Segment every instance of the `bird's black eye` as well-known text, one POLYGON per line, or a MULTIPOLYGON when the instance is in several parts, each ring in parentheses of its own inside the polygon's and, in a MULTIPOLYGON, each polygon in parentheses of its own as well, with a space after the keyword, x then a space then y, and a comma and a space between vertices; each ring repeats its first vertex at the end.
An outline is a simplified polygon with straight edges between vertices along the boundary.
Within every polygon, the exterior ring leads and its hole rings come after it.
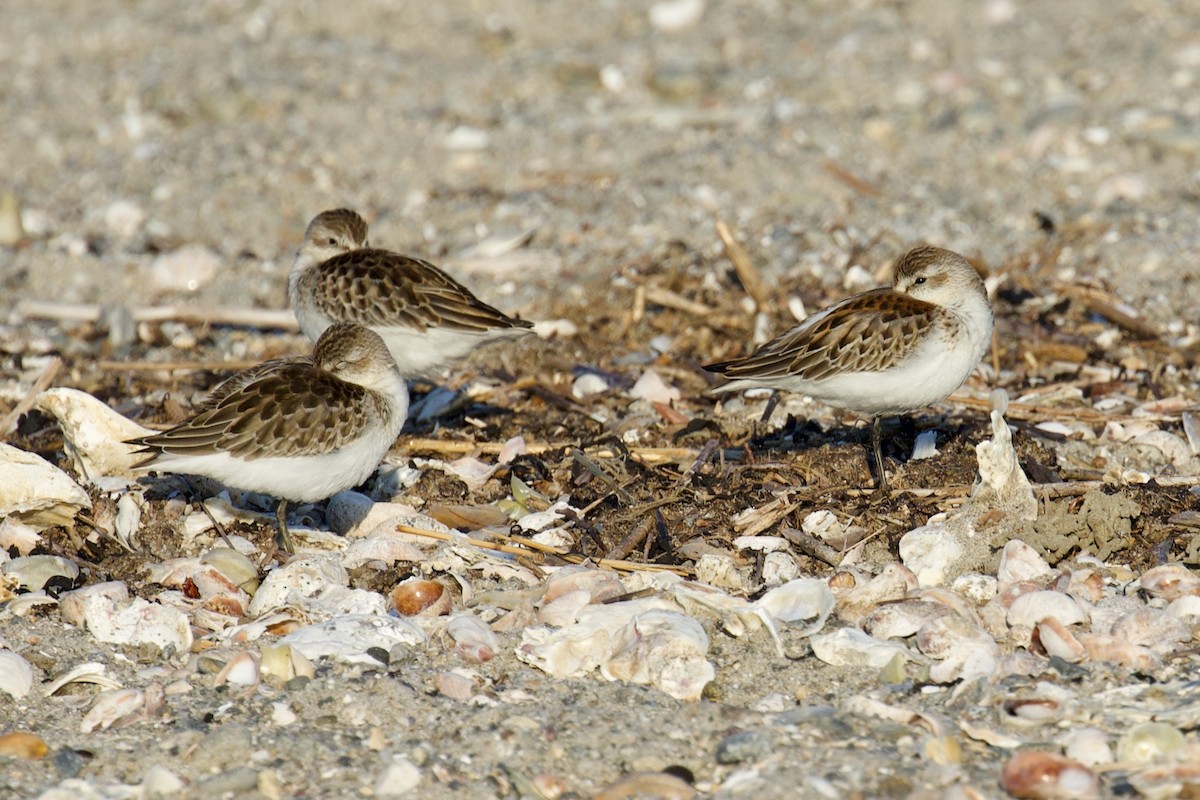
POLYGON ((331 237, 327 240, 327 244, 330 246, 337 246, 338 243, 336 239, 331 237))
POLYGON ((925 284, 927 279, 923 277, 914 278, 913 285, 921 285, 925 284))

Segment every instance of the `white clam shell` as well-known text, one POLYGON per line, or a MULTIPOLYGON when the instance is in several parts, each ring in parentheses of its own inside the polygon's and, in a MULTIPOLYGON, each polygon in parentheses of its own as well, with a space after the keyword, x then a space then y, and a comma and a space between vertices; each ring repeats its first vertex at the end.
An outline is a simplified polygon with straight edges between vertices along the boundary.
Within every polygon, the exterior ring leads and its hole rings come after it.
POLYGON ((828 634, 820 634, 811 638, 810 642, 814 655, 823 662, 832 666, 870 667, 874 669, 882 669, 898 654, 910 658, 912 652, 902 644, 876 638, 854 628, 842 628, 828 634))
POLYGON ((1086 649, 1071 631, 1054 617, 1048 617, 1036 623, 1035 630, 1042 647, 1049 656, 1056 656, 1070 663, 1078 663, 1086 657, 1086 649))
POLYGON ((601 674, 610 680, 621 680, 633 683, 653 685, 676 699, 687 701, 699 700, 704 688, 715 676, 715 669, 706 659, 710 641, 699 622, 679 612, 659 609, 633 616, 614 638, 609 656, 601 665, 601 674))
POLYGON ((342 555, 342 566, 349 570, 374 562, 390 567, 398 562, 421 562, 427 554, 412 542, 413 536, 377 528, 374 533, 364 538, 352 540, 342 555))
POLYGON ((1165 611, 1200 633, 1200 596, 1194 595, 1187 595, 1173 600, 1167 607, 1165 611))
POLYGON ((996 578, 1002 586, 1022 581, 1033 580, 1048 576, 1052 573, 1051 567, 1034 548, 1022 541, 1014 539, 1007 542, 1002 551, 996 578))
POLYGON ((1113 763, 1115 759, 1108 735, 1096 728, 1090 727, 1072 729, 1064 734, 1061 741, 1064 747, 1064 752, 1067 757, 1087 766, 1093 766, 1113 763))
POLYGON ((404 618, 367 614, 348 614, 300 628, 280 638, 276 644, 290 646, 310 661, 324 657, 331 657, 346 663, 379 665, 379 660, 367 652, 374 649, 390 652, 395 646, 402 644, 411 646, 422 645, 426 639, 425 634, 417 624, 404 618))
POLYGON ((63 432, 65 451, 79 473, 91 481, 107 476, 130 477, 134 475, 134 464, 144 460, 144 456, 136 454, 134 447, 125 443, 131 439, 149 435, 153 432, 118 414, 101 401, 82 391, 66 388, 53 388, 40 393, 34 402, 37 409, 57 419, 63 432))
POLYGON ((631 398, 669 405, 680 398, 681 394, 679 389, 666 383, 654 369, 648 369, 640 377, 628 393, 631 398))
POLYGON ((250 651, 242 651, 233 655, 217 675, 214 681, 216 687, 227 683, 244 686, 257 686, 260 681, 260 655, 250 651))
POLYGON ((1138 581, 1142 589, 1154 597, 1160 597, 1170 601, 1186 595, 1200 595, 1200 574, 1180 564, 1173 563, 1152 568, 1143 574, 1138 581))
POLYGON ((126 602, 118 602, 106 595, 97 594, 86 596, 83 600, 83 614, 87 628, 99 641, 120 644, 153 644, 163 649, 174 647, 176 653, 185 653, 190 649, 193 639, 190 622, 186 614, 178 609, 136 597, 126 602))
POLYGON ((769 591, 751 605, 754 609, 763 611, 779 622, 790 623, 806 620, 814 620, 796 635, 809 636, 822 629, 832 612, 835 604, 835 598, 827 583, 822 580, 809 578, 793 580, 769 591))
POLYGON ((950 609, 938 603, 912 599, 882 605, 867 615, 861 622, 863 630, 872 636, 884 639, 905 638, 913 635, 932 619, 952 613, 950 609))
POLYGON ((1030 628, 1047 618, 1053 618, 1066 626, 1086 622, 1089 616, 1086 610, 1071 596, 1061 592, 1045 590, 1029 592, 1021 595, 1014 600, 1007 613, 1007 622, 1010 627, 1019 627, 1030 628))
POLYGON ((1000 655, 1000 647, 989 634, 970 620, 952 614, 935 618, 926 623, 916 634, 916 643, 922 654, 940 660, 930 668, 930 679, 935 682, 946 683, 958 680, 968 681, 981 677, 989 677, 995 671, 1000 655))
POLYGON ((86 618, 88 599, 92 597, 105 597, 115 605, 128 601, 129 595, 127 585, 119 581, 110 581, 105 583, 94 584, 62 594, 59 601, 59 609, 64 619, 71 624, 82 627, 86 625, 86 618))
POLYGON ((456 615, 448 621, 444 630, 446 637, 450 640, 453 651, 469 661, 478 663, 487 661, 494 657, 500 648, 498 637, 485 623, 473 614, 466 613, 456 615))
POLYGON ((310 557, 293 559, 287 565, 272 571, 264 578, 249 605, 249 614, 256 617, 291 604, 302 604, 305 599, 331 587, 345 587, 349 582, 349 575, 340 562, 338 554, 321 554, 310 557))
POLYGON ((120 682, 105 675, 106 668, 104 664, 96 662, 86 662, 65 671, 55 676, 41 687, 42 694, 48 697, 54 695, 63 687, 71 683, 91 683, 107 689, 119 689, 123 687, 120 682))
POLYGON ((23 698, 33 689, 34 675, 32 667, 26 659, 18 653, 5 649, 0 649, 0 691, 6 693, 15 699, 23 698))
POLYGON ((1164 610, 1149 607, 1145 607, 1122 616, 1113 623, 1110 634, 1116 639, 1134 644, 1147 646, 1165 652, 1172 652, 1179 643, 1187 641, 1192 638, 1192 632, 1185 623, 1164 610))
POLYGON ((64 472, 40 457, 0 442, 0 517, 11 517, 38 531, 48 527, 70 524, 81 509, 91 509, 91 502, 87 493, 64 472))
POLYGON ((954 565, 961 563, 966 552, 957 535, 943 522, 921 526, 906 533, 899 542, 899 552, 902 562, 917 575, 920 586, 935 586, 944 584, 956 577, 953 573, 954 565))
POLYGON ((92 707, 82 721, 80 727, 81 732, 88 733, 98 728, 102 730, 107 729, 115 724, 140 712, 146 702, 146 695, 141 689, 119 689, 99 693, 92 707))
POLYGON ((15 580, 18 588, 23 588, 28 591, 38 591, 44 588, 48 582, 55 578, 63 578, 72 583, 79 577, 79 568, 74 562, 61 556, 43 555, 34 555, 15 558, 3 564, 2 571, 5 576, 15 580))
POLYGON ((609 570, 594 569, 578 566, 571 566, 558 569, 546 580, 542 603, 552 602, 562 595, 579 591, 585 592, 591 602, 603 602, 624 595, 627 590, 617 575, 609 570))
POLYGON ((248 594, 253 594, 259 586, 258 568, 247 556, 231 548, 225 547, 212 548, 200 557, 200 563, 212 567, 236 586, 248 594))

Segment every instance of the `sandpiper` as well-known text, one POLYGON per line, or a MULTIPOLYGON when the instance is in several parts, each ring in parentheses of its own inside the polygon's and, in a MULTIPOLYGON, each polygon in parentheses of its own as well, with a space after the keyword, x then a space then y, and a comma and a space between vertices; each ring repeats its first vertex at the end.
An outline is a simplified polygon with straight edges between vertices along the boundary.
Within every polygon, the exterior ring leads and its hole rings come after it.
POLYGON ((881 415, 906 413, 942 401, 962 385, 990 346, 994 318, 982 278, 964 258, 954 252, 926 245, 909 250, 895 265, 893 285, 852 296, 812 316, 744 358, 705 367, 732 379, 714 391, 726 392, 755 387, 768 387, 807 395, 826 404, 873 417, 872 447, 877 473, 877 488, 888 488, 880 447, 881 415))
POLYGON ((402 372, 409 376, 423 375, 461 359, 481 344, 531 334, 532 322, 513 318, 486 304, 440 269, 421 259, 367 246, 367 223, 355 212, 345 208, 322 212, 310 222, 289 277, 289 298, 303 332, 313 340, 333 322, 346 321, 363 324, 382 336, 402 372))
POLYGON ((286 519, 287 503, 312 503, 361 483, 373 472, 396 439, 407 417, 408 399, 407 385, 382 339, 372 331, 354 323, 338 323, 327 328, 317 341, 312 356, 273 360, 237 374, 218 387, 193 418, 167 431, 130 441, 148 455, 137 467, 210 477, 236 488, 279 497, 276 513, 285 551, 295 552, 286 519))

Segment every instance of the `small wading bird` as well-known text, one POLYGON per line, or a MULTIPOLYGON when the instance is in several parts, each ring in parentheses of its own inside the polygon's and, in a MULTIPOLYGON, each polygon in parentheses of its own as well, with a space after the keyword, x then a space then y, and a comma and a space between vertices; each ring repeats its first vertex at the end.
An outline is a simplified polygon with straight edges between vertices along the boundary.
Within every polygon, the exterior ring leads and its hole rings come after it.
POLYGON ((406 419, 409 401, 406 383, 381 338, 371 330, 351 323, 338 323, 325 330, 316 343, 312 356, 272 360, 232 376, 215 390, 192 419, 166 431, 130 441, 149 456, 136 467, 205 476, 239 489, 278 497, 276 514, 285 551, 295 552, 286 519, 287 503, 312 503, 362 483, 373 472, 396 439, 406 419))
POLYGON ((895 265, 893 285, 854 295, 810 317, 745 358, 710 365, 704 368, 732 379, 713 391, 727 392, 766 387, 807 395, 828 405, 873 417, 871 435, 878 489, 888 488, 881 450, 881 415, 905 413, 940 402, 961 386, 979 362, 992 341, 993 318, 984 283, 974 268, 960 254, 930 246, 920 246, 903 255, 895 265))
POLYGON ((454 363, 484 344, 531 334, 532 322, 510 317, 476 298, 472 293, 440 269, 423 260, 367 246, 367 226, 362 217, 350 209, 325 210, 309 223, 289 277, 289 299, 302 331, 314 341, 326 327, 337 321, 355 322, 371 328, 383 338, 404 375, 419 376, 454 363))

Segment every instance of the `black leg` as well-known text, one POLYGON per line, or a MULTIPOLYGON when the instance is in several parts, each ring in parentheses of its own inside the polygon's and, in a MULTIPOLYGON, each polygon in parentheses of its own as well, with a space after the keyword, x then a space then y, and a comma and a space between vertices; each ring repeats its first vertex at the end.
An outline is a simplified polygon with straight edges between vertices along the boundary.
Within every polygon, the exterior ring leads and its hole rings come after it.
POLYGON ((888 491, 888 486, 886 472, 881 450, 882 420, 882 416, 876 416, 873 421, 871 431, 872 446, 875 469, 877 473, 876 480, 876 488, 880 491, 888 491))
POLYGON ((294 554, 294 548, 287 522, 286 514, 288 501, 284 499, 280 499, 276 514, 283 548, 288 554, 294 554))
POLYGON ((779 401, 779 390, 774 390, 770 396, 768 402, 760 419, 760 423, 768 423, 779 401))

